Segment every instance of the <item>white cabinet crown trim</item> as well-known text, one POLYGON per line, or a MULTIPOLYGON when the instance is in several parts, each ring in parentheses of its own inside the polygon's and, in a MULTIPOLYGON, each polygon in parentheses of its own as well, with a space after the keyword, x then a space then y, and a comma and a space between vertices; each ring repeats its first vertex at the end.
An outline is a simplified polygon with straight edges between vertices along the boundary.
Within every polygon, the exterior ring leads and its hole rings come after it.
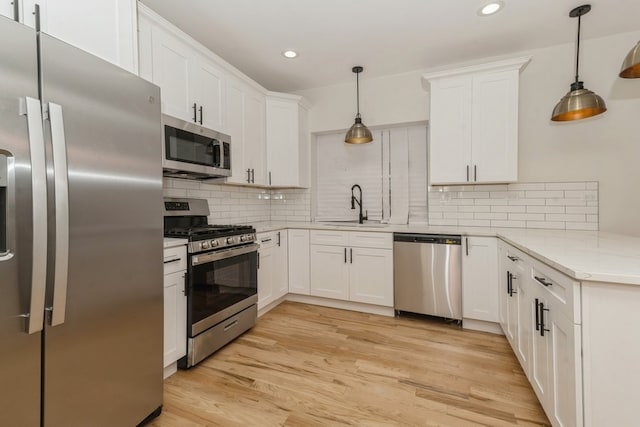
POLYGON ((422 79, 423 85, 426 91, 429 91, 429 82, 432 80, 445 77, 450 77, 473 74, 489 71, 503 71, 515 69, 522 71, 531 60, 533 56, 523 56, 514 58, 491 62, 466 66, 456 68, 430 72, 422 74, 422 79))
POLYGON ((159 26, 164 30, 186 43, 192 48, 205 57, 224 69, 224 71, 228 72, 264 95, 268 93, 266 89, 243 73, 238 69, 217 55, 202 44, 186 34, 170 22, 144 4, 138 2, 138 13, 144 16, 155 24, 159 26))

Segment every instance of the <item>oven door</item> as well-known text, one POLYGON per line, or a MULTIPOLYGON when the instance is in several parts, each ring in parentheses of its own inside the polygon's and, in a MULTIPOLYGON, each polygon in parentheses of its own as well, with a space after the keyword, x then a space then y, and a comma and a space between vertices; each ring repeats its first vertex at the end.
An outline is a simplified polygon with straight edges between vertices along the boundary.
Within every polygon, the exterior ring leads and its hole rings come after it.
POLYGON ((218 251, 214 251, 190 256, 188 299, 189 337, 193 337, 257 302, 257 252, 259 245, 254 243, 249 245, 218 251))

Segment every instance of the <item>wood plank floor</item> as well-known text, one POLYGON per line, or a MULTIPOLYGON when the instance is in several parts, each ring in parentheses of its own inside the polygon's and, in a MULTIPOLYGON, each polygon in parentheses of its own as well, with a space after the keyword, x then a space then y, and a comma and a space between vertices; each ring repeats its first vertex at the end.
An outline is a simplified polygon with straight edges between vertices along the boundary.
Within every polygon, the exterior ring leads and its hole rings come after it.
POLYGON ((151 425, 156 427, 223 426, 314 426, 340 425, 379 426, 481 426, 550 425, 505 338, 497 335, 463 330, 454 325, 409 318, 391 318, 289 302, 285 302, 261 317, 254 328, 191 370, 178 372, 165 381, 163 413, 151 425))

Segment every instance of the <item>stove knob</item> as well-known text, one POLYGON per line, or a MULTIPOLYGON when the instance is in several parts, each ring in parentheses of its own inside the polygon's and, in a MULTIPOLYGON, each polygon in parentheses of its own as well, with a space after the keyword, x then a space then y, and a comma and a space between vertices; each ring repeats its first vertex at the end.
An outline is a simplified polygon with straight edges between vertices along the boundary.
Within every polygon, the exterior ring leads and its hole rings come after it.
POLYGON ((217 240, 211 240, 210 242, 210 246, 213 248, 217 247, 219 244, 217 240))
POLYGON ((232 237, 228 237, 226 241, 228 245, 229 244, 235 243, 234 242, 234 238, 232 237))
POLYGON ((209 247, 209 242, 206 241, 202 243, 202 249, 208 249, 209 247))
POLYGON ((244 235, 243 234, 240 238, 241 243, 242 242, 246 242, 248 240, 248 236, 244 235))

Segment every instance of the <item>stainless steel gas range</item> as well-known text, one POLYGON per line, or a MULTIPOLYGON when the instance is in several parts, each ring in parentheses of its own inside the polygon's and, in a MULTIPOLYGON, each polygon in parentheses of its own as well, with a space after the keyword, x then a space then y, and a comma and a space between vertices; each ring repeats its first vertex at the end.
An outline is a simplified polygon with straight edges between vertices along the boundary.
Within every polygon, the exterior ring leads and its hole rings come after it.
POLYGON ((207 201, 202 199, 188 199, 164 198, 164 237, 188 238, 187 299, 187 355, 177 362, 180 368, 192 367, 255 325, 257 314, 257 275, 258 259, 255 229, 248 225, 210 225, 207 221, 209 210, 207 201))

